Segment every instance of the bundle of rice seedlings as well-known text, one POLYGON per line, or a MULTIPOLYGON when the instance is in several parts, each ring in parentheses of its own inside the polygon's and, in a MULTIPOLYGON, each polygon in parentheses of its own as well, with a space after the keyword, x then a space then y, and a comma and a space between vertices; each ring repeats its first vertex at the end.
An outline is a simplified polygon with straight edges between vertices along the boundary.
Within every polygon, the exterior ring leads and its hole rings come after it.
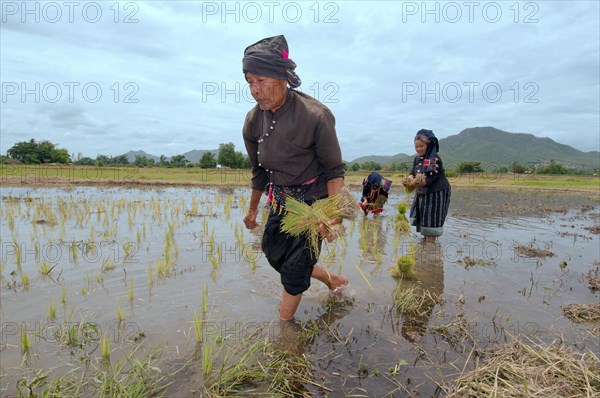
POLYGON ((405 214, 408 209, 408 203, 405 201, 401 201, 403 202, 399 202, 397 206, 398 216, 402 215, 406 215, 405 214))
POLYGON ((397 204, 397 210, 398 212, 396 216, 396 222, 395 227, 398 232, 406 232, 410 231, 410 227, 409 222, 405 214, 408 209, 408 203, 404 201, 397 204))
POLYGON ((331 233, 335 236, 343 236, 343 228, 341 224, 329 225, 329 222, 336 219, 347 220, 352 220, 356 218, 358 211, 355 198, 345 188, 337 194, 324 199, 315 201, 312 206, 291 197, 286 197, 285 204, 286 213, 282 219, 281 226, 281 231, 295 237, 305 234, 307 235, 310 249, 315 255, 318 253, 319 235, 319 221, 321 221, 327 233, 331 233))
POLYGON ((570 397, 600 397, 600 362, 597 356, 591 350, 583 353, 575 353, 571 350, 553 343, 548 346, 537 344, 531 346, 518 341, 509 344, 494 346, 481 353, 484 357, 475 363, 475 369, 460 375, 454 382, 450 392, 447 396, 451 398, 478 397, 570 397))
POLYGON ((410 279, 414 279, 414 268, 416 256, 416 246, 413 244, 411 244, 408 254, 403 256, 398 257, 396 261, 396 266, 391 268, 390 271, 392 277, 397 278, 410 279))
POLYGON ((423 182, 425 182, 426 178, 424 174, 420 173, 419 173, 415 176, 409 175, 401 181, 404 186, 404 190, 407 194, 411 193, 416 189, 417 185, 423 182))

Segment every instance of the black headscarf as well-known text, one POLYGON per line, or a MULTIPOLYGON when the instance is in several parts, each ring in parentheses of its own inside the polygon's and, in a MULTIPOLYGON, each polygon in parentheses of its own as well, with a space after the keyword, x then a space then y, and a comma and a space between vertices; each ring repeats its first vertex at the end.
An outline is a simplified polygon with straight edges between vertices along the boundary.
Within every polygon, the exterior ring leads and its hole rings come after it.
POLYGON ((417 132, 415 137, 415 141, 419 136, 426 136, 429 140, 429 142, 426 153, 424 157, 422 172, 432 172, 436 170, 437 165, 436 156, 439 149, 439 143, 433 132, 430 130, 422 129, 417 132))
POLYGON ((295 72, 296 65, 294 61, 289 58, 289 51, 287 41, 283 35, 276 36, 263 39, 247 47, 244 52, 243 63, 243 73, 249 72, 259 76, 271 77, 282 80, 286 80, 292 89, 301 86, 301 80, 295 72))

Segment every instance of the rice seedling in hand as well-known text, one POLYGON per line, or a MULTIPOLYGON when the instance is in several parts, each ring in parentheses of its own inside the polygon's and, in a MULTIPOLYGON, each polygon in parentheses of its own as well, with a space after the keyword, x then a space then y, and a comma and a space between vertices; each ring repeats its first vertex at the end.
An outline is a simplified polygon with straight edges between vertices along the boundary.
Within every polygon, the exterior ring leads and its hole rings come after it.
POLYGON ((314 202, 312 206, 288 196, 285 202, 285 209, 286 213, 281 222, 281 231, 293 236, 307 235, 310 248, 315 255, 318 251, 319 237, 319 228, 321 224, 327 233, 331 233, 335 236, 340 236, 344 233, 341 224, 333 225, 329 223, 334 220, 352 220, 356 218, 358 211, 355 198, 349 193, 347 189, 344 189, 336 195, 314 202))
POLYGON ((425 182, 425 175, 420 173, 415 176, 409 175, 407 177, 402 180, 402 184, 404 187, 405 193, 409 194, 413 192, 417 187, 417 185, 423 182, 425 182))

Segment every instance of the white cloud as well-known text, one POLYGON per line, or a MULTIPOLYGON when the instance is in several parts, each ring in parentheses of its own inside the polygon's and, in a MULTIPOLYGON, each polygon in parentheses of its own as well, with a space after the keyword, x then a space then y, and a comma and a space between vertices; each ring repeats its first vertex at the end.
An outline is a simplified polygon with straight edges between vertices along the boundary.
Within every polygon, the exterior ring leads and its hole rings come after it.
POLYGON ((53 18, 48 2, 29 2, 30 11, 38 4, 40 21, 35 23, 35 13, 23 14, 22 2, 2 2, 1 60, 3 90, 0 114, 1 152, 28 138, 47 139, 75 152, 93 157, 100 153, 115 155, 133 149, 170 156, 190 150, 216 148, 222 142, 234 142, 239 150, 244 150, 240 130, 246 113, 252 106, 241 71, 243 48, 264 37, 285 33, 290 45, 290 56, 297 62, 303 90, 324 102, 334 112, 345 160, 369 154, 413 153, 412 137, 419 128, 431 128, 442 138, 468 127, 490 125, 512 132, 528 132, 585 150, 599 150, 599 27, 597 2, 475 2, 472 9, 460 2, 157 2, 99 2, 103 16, 94 24, 92 3, 78 3, 70 23, 67 7, 62 7, 62 18, 56 23, 46 21, 53 18), (54 83, 62 89, 62 96, 56 100, 54 83), (502 95, 495 103, 494 92, 499 86, 502 95), (100 98, 93 96, 98 86, 102 92, 100 98), (123 23, 128 18, 136 23, 123 23))

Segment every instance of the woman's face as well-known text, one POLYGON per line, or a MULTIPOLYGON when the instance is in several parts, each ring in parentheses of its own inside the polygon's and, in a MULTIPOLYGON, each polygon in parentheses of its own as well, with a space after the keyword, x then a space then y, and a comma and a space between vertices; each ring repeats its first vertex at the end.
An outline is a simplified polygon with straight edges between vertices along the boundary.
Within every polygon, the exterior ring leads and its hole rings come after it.
POLYGON ((414 141, 416 153, 420 156, 425 156, 425 153, 426 155, 428 145, 423 142, 422 141, 417 139, 417 140, 414 141))
POLYGON ((251 94, 258 104, 261 110, 270 110, 274 112, 284 104, 287 94, 287 81, 273 78, 255 75, 247 71, 246 75, 246 79, 250 87, 251 94))

